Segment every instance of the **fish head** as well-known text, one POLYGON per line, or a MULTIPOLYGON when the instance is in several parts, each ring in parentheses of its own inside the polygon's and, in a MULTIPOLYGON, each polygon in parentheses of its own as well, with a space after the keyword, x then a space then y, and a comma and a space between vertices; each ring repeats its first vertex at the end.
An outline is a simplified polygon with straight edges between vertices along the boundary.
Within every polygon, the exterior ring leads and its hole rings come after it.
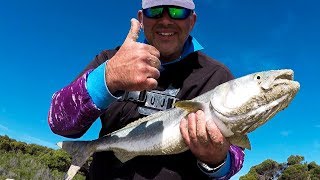
POLYGON ((284 69, 282 70, 273 70, 260 72, 247 75, 227 82, 220 85, 215 89, 215 93, 212 94, 210 100, 210 108, 214 115, 220 119, 227 127, 230 130, 235 134, 246 134, 254 130, 269 120, 279 111, 287 107, 298 91, 301 85, 298 82, 293 80, 293 71, 289 69, 284 69))

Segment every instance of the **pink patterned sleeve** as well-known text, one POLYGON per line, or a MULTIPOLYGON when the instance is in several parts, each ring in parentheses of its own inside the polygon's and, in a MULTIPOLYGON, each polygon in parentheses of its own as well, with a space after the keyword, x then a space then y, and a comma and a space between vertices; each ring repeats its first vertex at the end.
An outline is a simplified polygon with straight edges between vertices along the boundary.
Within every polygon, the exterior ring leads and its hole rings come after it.
POLYGON ((82 136, 88 129, 97 118, 102 114, 102 110, 99 109, 93 102, 87 90, 86 85, 86 81, 89 74, 91 70, 86 72, 72 83, 66 87, 54 93, 52 99, 50 108, 48 116, 48 123, 52 131, 57 134, 63 136, 71 138, 78 138, 82 136))

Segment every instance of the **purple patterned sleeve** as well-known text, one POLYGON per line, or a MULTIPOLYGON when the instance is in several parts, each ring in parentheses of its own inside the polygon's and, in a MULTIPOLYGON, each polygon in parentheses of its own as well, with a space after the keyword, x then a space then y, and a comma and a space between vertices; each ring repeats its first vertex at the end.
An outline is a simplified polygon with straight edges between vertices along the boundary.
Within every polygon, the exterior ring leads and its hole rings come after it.
POLYGON ((97 118, 102 114, 102 110, 101 110, 93 103, 91 98, 87 91, 86 86, 86 80, 91 70, 89 70, 77 79, 72 83, 66 87, 53 94, 50 108, 48 116, 48 123, 50 127, 53 132, 62 136, 76 138, 81 137, 97 118))
POLYGON ((229 151, 230 151, 231 159, 231 167, 229 173, 225 176, 218 178, 218 180, 230 179, 230 178, 238 172, 239 172, 243 165, 244 157, 245 154, 244 153, 243 149, 237 146, 231 145, 229 151))

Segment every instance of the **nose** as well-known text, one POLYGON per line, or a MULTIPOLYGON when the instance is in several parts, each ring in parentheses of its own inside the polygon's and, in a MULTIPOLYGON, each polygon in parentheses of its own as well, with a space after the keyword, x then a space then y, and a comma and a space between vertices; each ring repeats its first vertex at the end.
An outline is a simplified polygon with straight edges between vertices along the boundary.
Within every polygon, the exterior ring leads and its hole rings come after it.
POLYGON ((172 20, 169 15, 169 13, 167 9, 165 9, 163 13, 163 15, 160 19, 160 22, 164 24, 165 25, 173 24, 172 20))

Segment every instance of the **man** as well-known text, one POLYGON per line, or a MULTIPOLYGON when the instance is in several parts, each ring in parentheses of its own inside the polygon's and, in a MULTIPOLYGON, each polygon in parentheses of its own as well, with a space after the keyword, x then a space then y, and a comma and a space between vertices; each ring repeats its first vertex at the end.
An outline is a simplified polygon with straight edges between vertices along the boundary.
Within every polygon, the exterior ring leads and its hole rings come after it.
MULTIPOLYGON (((201 46, 190 34, 196 22, 195 3, 191 0, 142 0, 142 10, 138 11, 138 22, 135 18, 131 20, 131 28, 126 39, 122 45, 114 50, 105 50, 95 58, 78 78, 69 85, 54 94, 50 108, 48 122, 53 132, 66 137, 75 138, 82 136, 100 115, 102 126, 100 137, 123 127, 127 124, 142 117, 164 109, 171 108, 174 101, 191 99, 214 88, 218 85, 234 78, 229 70, 223 65, 200 52, 201 46), (136 42, 141 27, 143 29, 146 39, 144 43, 136 42)), ((189 114, 186 118, 181 120, 180 129, 183 138, 190 150, 177 155, 155 156, 139 156, 123 164, 110 152, 103 152, 95 153, 90 168, 90 179, 227 179, 239 171, 242 166, 244 155, 242 148, 231 145, 223 136, 213 121, 206 122, 203 110, 189 114)))

